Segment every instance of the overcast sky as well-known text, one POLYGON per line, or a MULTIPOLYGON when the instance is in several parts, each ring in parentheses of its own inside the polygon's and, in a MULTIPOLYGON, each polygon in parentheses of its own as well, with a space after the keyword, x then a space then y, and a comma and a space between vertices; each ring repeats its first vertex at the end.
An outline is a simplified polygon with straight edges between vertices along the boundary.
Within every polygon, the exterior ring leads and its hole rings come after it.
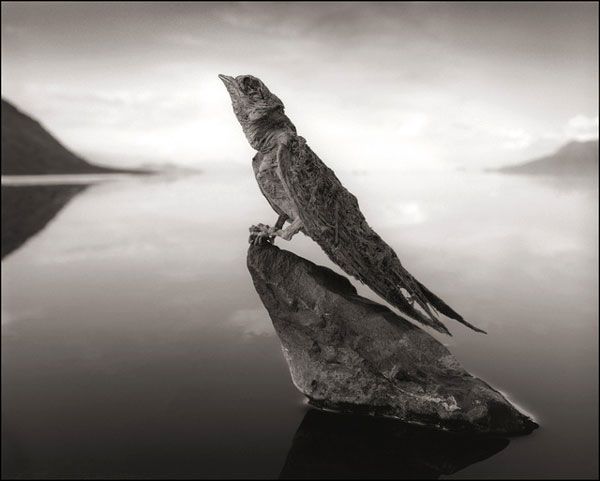
POLYGON ((234 118, 226 91, 216 74, 253 74, 261 78, 285 103, 287 113, 313 149, 333 168, 372 169, 428 169, 481 168, 524 160, 551 151, 568 140, 598 137, 598 7, 596 3, 428 4, 320 3, 77 4, 2 2, 2 96, 34 116, 73 149, 91 158, 118 165, 146 162, 171 162, 200 167, 207 162, 249 162, 253 154, 234 118))

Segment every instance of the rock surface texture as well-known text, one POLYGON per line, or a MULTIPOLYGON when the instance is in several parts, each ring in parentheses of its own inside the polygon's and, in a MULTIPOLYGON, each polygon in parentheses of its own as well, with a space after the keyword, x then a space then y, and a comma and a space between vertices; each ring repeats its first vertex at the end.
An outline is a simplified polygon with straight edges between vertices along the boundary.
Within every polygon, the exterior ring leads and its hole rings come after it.
POLYGON ((360 296, 348 280, 332 271, 272 245, 249 247, 247 263, 256 289, 271 318, 282 345, 294 384, 315 407, 339 411, 391 417, 407 422, 420 424, 441 429, 510 435, 529 433, 537 427, 536 423, 518 410, 500 393, 481 380, 469 374, 443 345, 430 335, 385 307, 360 296))

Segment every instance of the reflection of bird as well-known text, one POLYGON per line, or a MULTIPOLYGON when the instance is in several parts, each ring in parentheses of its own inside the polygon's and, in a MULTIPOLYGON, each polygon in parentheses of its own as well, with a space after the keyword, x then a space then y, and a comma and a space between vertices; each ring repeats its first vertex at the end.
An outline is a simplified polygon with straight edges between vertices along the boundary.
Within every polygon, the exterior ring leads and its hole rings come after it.
POLYGON ((356 197, 346 190, 332 171, 311 150, 303 137, 297 135, 296 128, 284 112, 284 105, 258 78, 248 75, 233 77, 219 75, 230 95, 235 113, 251 146, 258 151, 253 160, 253 169, 262 193, 279 216, 274 228, 261 224, 251 227, 251 242, 258 243, 279 236, 288 241, 300 230, 316 241, 331 259, 345 271, 367 285, 398 309, 422 323, 444 333, 451 334, 438 319, 435 310, 479 332, 484 332, 468 323, 456 312, 411 275, 402 265, 392 248, 369 226, 360 210, 356 197), (291 225, 283 228, 287 220, 291 225))

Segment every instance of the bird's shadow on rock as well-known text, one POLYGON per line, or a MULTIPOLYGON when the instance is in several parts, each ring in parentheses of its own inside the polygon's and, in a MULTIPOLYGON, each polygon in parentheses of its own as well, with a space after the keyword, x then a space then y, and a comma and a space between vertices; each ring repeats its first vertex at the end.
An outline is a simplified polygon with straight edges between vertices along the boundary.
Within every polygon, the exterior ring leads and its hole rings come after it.
POLYGON ((406 479, 433 479, 454 473, 470 465, 488 458, 505 449, 509 443, 508 439, 501 437, 485 437, 430 430, 407 425, 395 420, 358 415, 325 412, 310 408, 307 412, 296 432, 279 479, 307 479, 314 478, 337 479, 379 479, 383 478, 406 479))

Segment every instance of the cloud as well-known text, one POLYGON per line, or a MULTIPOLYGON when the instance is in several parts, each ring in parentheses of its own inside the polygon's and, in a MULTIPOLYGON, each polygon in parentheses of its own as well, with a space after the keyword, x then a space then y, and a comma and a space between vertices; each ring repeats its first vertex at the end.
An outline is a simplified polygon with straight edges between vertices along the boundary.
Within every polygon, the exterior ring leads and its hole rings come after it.
POLYGON ((2 33, 7 35, 10 36, 22 36, 28 33, 28 29, 22 26, 15 25, 9 24, 3 24, 2 27, 2 33))
POLYGON ((598 138, 599 120, 598 116, 592 117, 581 114, 578 114, 568 120, 564 126, 560 129, 543 132, 539 135, 539 139, 545 141, 551 141, 559 145, 573 140, 582 141, 592 140, 598 138))
POLYGON ((504 129, 499 132, 500 137, 504 139, 502 146, 507 149, 512 150, 519 150, 527 148, 533 143, 535 139, 533 135, 525 130, 521 128, 515 129, 504 129))
POLYGON ((579 112, 596 115, 586 108, 597 103, 596 49, 597 25, 590 14, 590 7, 569 7, 567 17, 542 7, 479 8, 441 4, 324 4, 308 10, 304 4, 244 3, 110 4, 36 7, 4 2, 2 24, 3 50, 2 94, 35 117, 74 150, 98 155, 110 162, 125 165, 127 156, 194 166, 221 160, 246 163, 253 155, 231 111, 229 99, 216 73, 252 73, 262 78, 286 104, 287 113, 317 153, 334 169, 444 169, 471 164, 486 167, 540 153, 572 138, 583 139, 597 136, 598 119, 577 115, 564 127, 565 120, 579 112), (549 59, 560 67, 547 76, 549 59), (29 33, 10 43, 22 28, 29 33))
POLYGON ((387 205, 384 214, 383 222, 387 225, 415 225, 424 223, 427 219, 427 215, 419 203, 415 201, 410 201, 397 204, 387 205))
POLYGON ((165 35, 163 38, 165 42, 171 43, 178 46, 189 47, 205 47, 211 45, 207 38, 196 35, 177 33, 179 34, 175 34, 165 35))
POLYGON ((92 126, 109 125, 119 128, 140 129, 155 125, 159 122, 163 125, 181 122, 197 116, 199 92, 183 91, 161 92, 149 89, 131 89, 109 90, 75 88, 54 84, 41 84, 32 82, 25 85, 30 96, 40 108, 52 112, 60 113, 57 124, 78 126, 85 124, 92 126))
POLYGON ((429 123, 429 117, 425 114, 421 112, 414 112, 403 116, 396 125, 392 125, 392 129, 399 135, 405 137, 414 137, 422 134, 429 123))
MULTIPOLYGON (((42 309, 37 308, 33 308, 17 311, 10 309, 6 309, 5 306, 2 306, 1 313, 1 322, 3 329, 10 324, 28 320, 37 319, 41 319, 43 315, 42 309)), ((3 331, 3 336, 9 334, 3 331)))
POLYGON ((580 114, 570 119, 565 127, 565 134, 568 139, 572 139, 580 141, 584 141, 598 138, 599 120, 598 116, 592 118, 581 114, 580 114))

